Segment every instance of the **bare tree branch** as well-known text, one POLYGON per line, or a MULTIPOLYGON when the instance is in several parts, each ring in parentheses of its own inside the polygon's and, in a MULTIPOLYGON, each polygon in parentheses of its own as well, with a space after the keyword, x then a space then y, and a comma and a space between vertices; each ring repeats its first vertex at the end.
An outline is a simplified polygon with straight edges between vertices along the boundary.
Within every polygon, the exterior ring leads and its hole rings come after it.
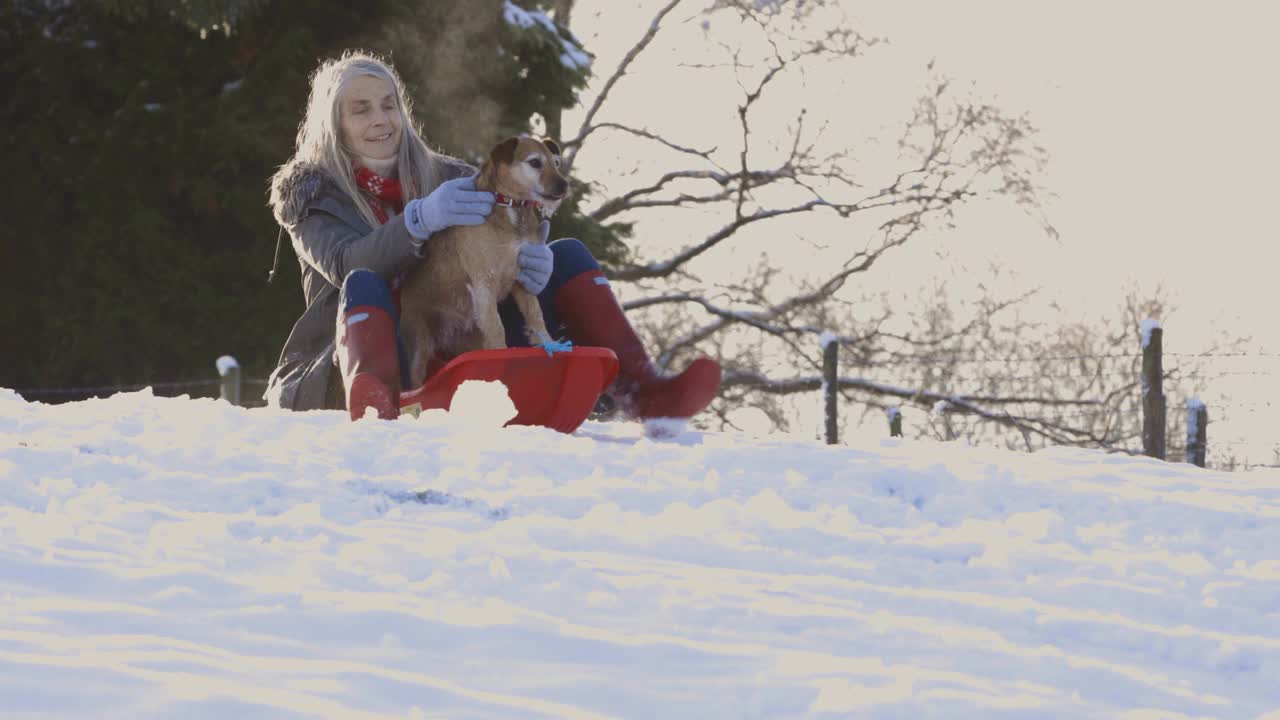
POLYGON ((713 353, 726 369, 721 395, 708 414, 727 427, 736 407, 756 407, 781 428, 789 421, 785 397, 820 388, 817 334, 830 333, 840 342, 846 373, 873 372, 886 378, 841 377, 836 385, 846 400, 866 410, 897 400, 924 409, 940 408, 935 415, 955 436, 1011 443, 1030 449, 1045 443, 1087 445, 1130 453, 1136 374, 1116 348, 1132 341, 1131 334, 1044 327, 1017 314, 1036 292, 1017 290, 997 299, 985 288, 977 301, 957 302, 943 295, 903 308, 853 300, 901 248, 958 223, 960 209, 976 198, 1002 198, 1036 218, 1049 238, 1056 236, 1041 210, 1042 189, 1036 183, 1046 157, 1028 117, 1009 114, 936 75, 906 112, 901 132, 881 146, 867 138, 829 134, 840 118, 823 119, 820 102, 796 102, 782 93, 820 64, 858 58, 871 42, 854 32, 834 0, 764 3, 753 0, 713 0, 704 17, 728 15, 733 35, 707 36, 706 48, 726 61, 674 59, 681 72, 733 73, 742 94, 718 112, 727 118, 714 147, 705 148, 655 124, 597 121, 623 76, 652 42, 679 0, 666 3, 605 82, 587 111, 578 135, 565 146, 575 154, 601 129, 640 138, 642 151, 667 150, 673 162, 601 202, 589 216, 593 220, 652 218, 681 209, 696 209, 699 220, 712 216, 711 229, 660 247, 637 262, 609 268, 610 279, 649 290, 624 305, 651 341, 657 364, 670 367, 697 351, 713 353), (828 265, 815 277, 790 265, 790 256, 776 257, 725 284, 705 283, 698 275, 722 260, 741 262, 739 241, 761 227, 784 229, 809 217, 851 229, 835 241, 809 243, 828 265))
POLYGON ((613 129, 657 142, 681 153, 693 155, 711 162, 711 155, 718 149, 714 147, 707 150, 699 150, 676 144, 659 135, 647 130, 631 127, 615 122, 603 122, 595 125, 593 130, 613 129))
MULTIPOLYGON (((1020 416, 986 409, 973 399, 920 389, 909 389, 853 377, 838 377, 837 384, 839 388, 865 391, 880 396, 896 397, 924 407, 932 407, 944 402, 948 411, 969 414, 997 424, 1044 437, 1058 444, 1074 444, 1084 440, 1103 446, 1110 446, 1108 439, 1085 430, 1055 423, 1041 418, 1020 416)), ((783 380, 772 379, 756 371, 738 369, 727 372, 722 381, 722 387, 729 389, 750 387, 760 392, 778 395, 813 392, 822 388, 825 381, 822 377, 802 377, 783 380)), ((1036 403, 1052 403, 1046 399, 1039 399, 1036 403)))
POLYGON ((614 87, 637 57, 647 48, 659 31, 663 19, 680 4, 681 0, 670 0, 655 16, 641 38, 626 54, 605 84, 584 117, 579 134, 562 146, 564 167, 567 171, 572 165, 584 141, 599 126, 593 125, 594 118, 609 96, 614 87))
POLYGON ((788 177, 785 170, 761 171, 752 171, 746 176, 736 173, 707 170, 684 170, 667 172, 651 185, 633 190, 607 201, 589 215, 592 219, 599 222, 619 213, 639 208, 680 204, 672 200, 654 201, 637 199, 657 193, 673 182, 679 180, 710 180, 724 189, 714 195, 687 196, 693 203, 699 198, 727 199, 732 194, 731 186, 736 182, 747 182, 759 186, 788 177))
POLYGON ((697 245, 687 248, 668 260, 641 266, 633 266, 614 271, 613 278, 623 281, 633 281, 648 278, 664 277, 673 273, 689 261, 701 255, 732 236, 744 227, 754 223, 809 211, 824 204, 821 200, 813 200, 793 207, 758 211, 748 216, 738 218, 721 228, 697 245))

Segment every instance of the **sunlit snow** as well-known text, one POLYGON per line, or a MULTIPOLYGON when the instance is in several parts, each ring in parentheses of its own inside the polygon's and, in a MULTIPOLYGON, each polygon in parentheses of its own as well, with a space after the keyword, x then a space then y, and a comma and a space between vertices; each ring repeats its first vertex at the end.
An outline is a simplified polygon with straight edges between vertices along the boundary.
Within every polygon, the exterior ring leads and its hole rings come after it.
POLYGON ((349 422, 344 413, 241 409, 216 400, 156 398, 148 391, 50 407, 0 389, 0 716, 51 718, 517 718, 931 718, 1280 718, 1280 472, 1222 473, 1144 458, 1062 449, 1023 454, 944 443, 883 439, 836 447, 798 438, 679 431, 655 441, 638 424, 589 422, 571 436, 539 428, 499 427, 508 411, 499 387, 466 386, 469 413, 426 412, 417 420, 349 422))

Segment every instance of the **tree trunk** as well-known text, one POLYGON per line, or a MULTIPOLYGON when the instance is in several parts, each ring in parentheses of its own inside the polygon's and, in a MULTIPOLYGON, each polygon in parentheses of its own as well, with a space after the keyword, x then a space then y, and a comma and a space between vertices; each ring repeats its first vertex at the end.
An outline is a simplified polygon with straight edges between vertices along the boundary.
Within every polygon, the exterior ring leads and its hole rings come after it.
MULTIPOLYGON (((546 109, 543 114, 546 124, 546 136, 559 141, 564 139, 562 133, 562 111, 559 107, 546 109)), ((566 29, 571 29, 570 21, 574 0, 553 0, 551 7, 555 22, 566 29)))

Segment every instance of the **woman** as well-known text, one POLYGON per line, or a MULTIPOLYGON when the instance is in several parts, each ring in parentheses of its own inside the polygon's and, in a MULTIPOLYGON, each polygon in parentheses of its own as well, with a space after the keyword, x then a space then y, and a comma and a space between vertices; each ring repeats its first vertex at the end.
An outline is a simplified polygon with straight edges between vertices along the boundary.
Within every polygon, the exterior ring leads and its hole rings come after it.
MULTIPOLYGON (((492 210, 495 195, 474 188, 474 167, 430 150, 413 124, 409 100, 397 75, 386 63, 365 53, 351 53, 323 62, 312 77, 310 95, 293 156, 272 178, 269 204, 281 228, 288 232, 299 260, 306 308, 290 333, 264 395, 270 405, 298 410, 347 408, 356 420, 371 406, 384 418, 398 417, 398 395, 403 385, 395 292, 400 278, 421 256, 432 235, 454 225, 479 225, 492 210)), ((699 357, 681 374, 667 377, 657 372, 615 298, 596 260, 579 240, 565 239, 546 244, 525 244, 519 252, 520 282, 540 299, 549 331, 579 345, 609 347, 620 359, 620 373, 610 392, 633 418, 690 417, 707 406, 719 389, 720 367, 713 359, 699 357)), ((509 299, 501 309, 510 345, 525 345, 518 315, 509 299)))

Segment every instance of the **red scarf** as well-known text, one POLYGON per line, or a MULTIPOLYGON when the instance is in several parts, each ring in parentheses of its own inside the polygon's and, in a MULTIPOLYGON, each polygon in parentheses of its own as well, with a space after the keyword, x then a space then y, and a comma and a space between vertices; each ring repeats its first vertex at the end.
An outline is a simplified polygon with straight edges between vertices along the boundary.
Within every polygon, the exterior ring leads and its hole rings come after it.
POLYGON ((371 196, 366 198, 374 214, 381 223, 385 224, 389 218, 384 208, 383 203, 394 207, 397 214, 403 211, 404 204, 401 185, 398 179, 382 177, 366 167, 356 167, 355 172, 355 179, 359 187, 371 196))
MULTIPOLYGON (((357 184, 366 194, 365 198, 380 224, 384 224, 390 219, 382 203, 393 206, 397 214, 402 213, 404 204, 401 185, 398 179, 382 177, 366 167, 356 167, 354 174, 357 184)), ((397 315, 400 311, 400 287, 405 273, 399 273, 389 283, 397 315)))

